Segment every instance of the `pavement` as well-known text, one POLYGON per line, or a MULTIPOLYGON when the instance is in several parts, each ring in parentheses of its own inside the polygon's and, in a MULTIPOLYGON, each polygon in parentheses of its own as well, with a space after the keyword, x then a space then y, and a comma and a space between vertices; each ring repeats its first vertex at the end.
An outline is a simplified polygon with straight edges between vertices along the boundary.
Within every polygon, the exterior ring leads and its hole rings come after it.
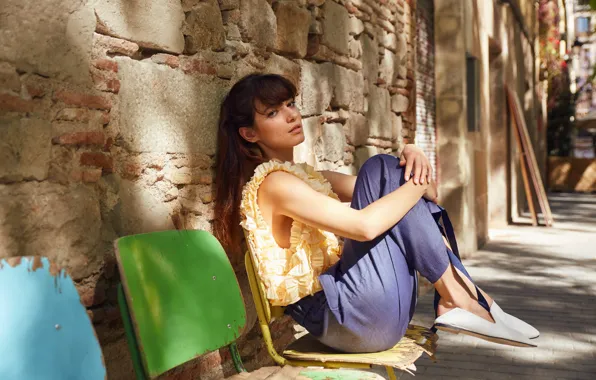
MULTIPOLYGON (((519 224, 490 231, 490 242, 464 263, 479 287, 492 296, 504 310, 532 324, 542 333, 535 341, 538 348, 518 348, 488 342, 472 337, 439 332, 440 339, 435 362, 426 357, 417 361, 416 380, 435 379, 596 379, 596 195, 552 193, 548 195, 555 220, 554 226, 550 228, 519 224)), ((432 306, 432 291, 420 298, 413 323, 430 326, 434 318, 432 306)), ((411 375, 403 373, 401 379, 410 379, 411 375)), ((383 373, 379 367, 377 373, 383 373)))

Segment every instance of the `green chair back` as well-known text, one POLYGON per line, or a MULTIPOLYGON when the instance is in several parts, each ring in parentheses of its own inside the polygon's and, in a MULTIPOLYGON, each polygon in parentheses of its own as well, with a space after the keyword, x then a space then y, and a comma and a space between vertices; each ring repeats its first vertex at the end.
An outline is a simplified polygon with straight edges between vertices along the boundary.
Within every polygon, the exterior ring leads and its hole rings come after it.
POLYGON ((129 341, 138 378, 153 378, 189 360, 231 344, 239 337, 246 323, 246 315, 241 292, 231 265, 224 250, 216 238, 206 231, 166 231, 122 237, 114 242, 122 281, 120 299, 125 325, 129 325, 129 341))

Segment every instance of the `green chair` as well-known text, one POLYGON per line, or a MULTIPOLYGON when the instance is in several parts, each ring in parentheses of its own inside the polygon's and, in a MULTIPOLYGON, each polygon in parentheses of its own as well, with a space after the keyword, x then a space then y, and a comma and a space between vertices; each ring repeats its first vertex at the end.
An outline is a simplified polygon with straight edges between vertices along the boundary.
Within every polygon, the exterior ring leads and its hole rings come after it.
MULTIPOLYGON (((116 254, 122 281, 118 293, 121 312, 137 378, 141 380, 153 378, 192 359, 225 346, 229 347, 240 380, 248 377, 234 343, 244 329, 246 322, 244 303, 234 272, 225 252, 215 237, 205 231, 164 231, 123 237, 115 241, 116 254)), ((338 371, 265 367, 256 372, 271 374, 279 370, 277 378, 318 379, 378 379, 375 374, 357 371, 338 371)))

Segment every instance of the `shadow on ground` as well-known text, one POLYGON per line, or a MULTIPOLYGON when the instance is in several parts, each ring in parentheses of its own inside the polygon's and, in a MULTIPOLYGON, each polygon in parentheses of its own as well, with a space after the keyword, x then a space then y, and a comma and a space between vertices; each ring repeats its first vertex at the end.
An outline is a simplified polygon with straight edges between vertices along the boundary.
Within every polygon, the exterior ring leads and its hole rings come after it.
MULTIPOLYGON (((564 194, 548 194, 555 219, 554 227, 511 226, 503 229, 491 230, 491 241, 480 251, 465 263, 478 285, 494 297, 504 310, 529 322, 541 331, 541 336, 535 340, 539 348, 518 348, 495 344, 470 337, 441 332, 436 363, 426 358, 418 361, 417 379, 596 379, 596 195, 564 194)), ((414 322, 429 326, 433 322, 432 293, 420 298, 414 322)), ((409 378, 409 374, 402 374, 402 379, 409 378)))

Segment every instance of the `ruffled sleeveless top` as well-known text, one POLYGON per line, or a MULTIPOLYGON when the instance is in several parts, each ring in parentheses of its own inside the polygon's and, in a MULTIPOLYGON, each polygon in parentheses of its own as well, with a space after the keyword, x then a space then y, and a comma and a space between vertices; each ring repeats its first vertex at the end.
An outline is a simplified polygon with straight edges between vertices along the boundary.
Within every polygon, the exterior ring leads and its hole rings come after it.
POLYGON ((338 260, 341 250, 337 237, 332 233, 315 228, 294 220, 291 227, 290 248, 280 248, 272 235, 271 229, 262 216, 257 203, 257 194, 259 187, 269 173, 276 171, 283 171, 293 174, 305 182, 316 191, 339 200, 338 196, 332 191, 330 183, 312 167, 306 164, 294 164, 289 162, 269 161, 258 165, 250 181, 244 187, 240 206, 241 222, 252 257, 255 262, 259 277, 264 285, 266 296, 273 306, 285 306, 295 302, 322 289, 317 277, 338 260))

